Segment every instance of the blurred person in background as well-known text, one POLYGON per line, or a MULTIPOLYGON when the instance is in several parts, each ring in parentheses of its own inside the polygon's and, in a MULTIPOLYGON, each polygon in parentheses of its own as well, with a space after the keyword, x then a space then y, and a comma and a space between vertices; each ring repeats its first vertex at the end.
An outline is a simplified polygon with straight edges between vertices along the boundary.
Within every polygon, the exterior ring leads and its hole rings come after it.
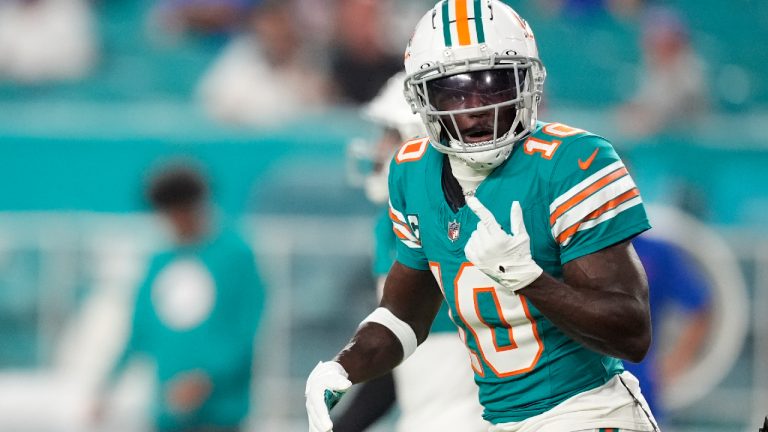
POLYGON ((97 421, 103 419, 111 389, 132 358, 142 354, 155 365, 156 390, 154 395, 153 424, 157 432, 238 431, 249 411, 255 338, 264 308, 264 290, 249 245, 233 230, 224 226, 217 220, 208 196, 208 186, 201 173, 189 167, 169 166, 152 178, 147 193, 150 202, 157 212, 169 222, 174 236, 174 244, 171 249, 157 254, 152 258, 144 279, 137 292, 128 341, 100 391, 94 413, 97 421))
MULTIPOLYGON (((401 432, 485 432, 490 425, 482 419, 482 408, 479 404, 477 390, 473 380, 466 349, 455 333, 455 327, 449 315, 447 306, 444 302, 432 325, 430 337, 415 354, 389 373, 363 384, 345 410, 334 422, 334 432, 362 432, 384 415, 397 400, 400 411, 395 430, 401 432)), ((379 141, 363 150, 353 149, 350 154, 367 156, 373 170, 365 175, 365 192, 368 199, 382 208, 375 226, 374 275, 377 279, 377 293, 381 296, 386 275, 395 260, 396 238, 389 215, 387 178, 389 164, 397 150, 407 140, 424 136, 426 132, 419 116, 412 112, 403 95, 405 72, 400 72, 389 79, 376 98, 365 106, 364 115, 382 129, 379 141)))
POLYGON ((85 0, 0 0, 0 80, 10 80, 22 83, 36 83, 52 81, 74 80, 84 77, 91 69, 97 57, 97 38, 94 19, 89 3, 85 0))
POLYGON ((644 395, 659 422, 663 422, 666 413, 660 395, 664 387, 674 385, 676 380, 695 360, 705 345, 707 336, 710 330, 711 312, 710 288, 705 275, 695 262, 693 258, 683 250, 667 240, 644 233, 633 240, 633 244, 646 271, 649 285, 651 318, 654 343, 643 361, 639 363, 626 362, 625 367, 636 376, 641 383, 644 395), (676 338, 663 347, 659 346, 662 323, 670 318, 670 314, 674 314, 678 328, 676 338))
MULTIPOLYGON (((589 18, 603 15, 607 12, 617 17, 626 17, 636 15, 643 7, 647 0, 537 0, 539 7, 545 11, 570 19, 575 18, 589 18)), ((513 3, 509 0, 507 3, 513 3)))
MULTIPOLYGON (((552 14, 556 14, 565 17, 573 18, 588 17, 600 14, 605 11, 605 0, 537 0, 539 7, 552 14)), ((512 4, 508 0, 507 3, 512 4)))
POLYGON ((262 0, 161 0, 150 10, 149 17, 150 25, 170 35, 196 34, 201 35, 228 35, 240 29, 243 24, 243 17, 251 8, 260 4, 262 0))
POLYGON ((335 21, 335 37, 332 43, 331 62, 331 73, 340 98, 347 103, 362 104, 370 101, 389 78, 402 69, 402 54, 388 43, 390 24, 386 21, 393 16, 390 12, 391 0, 337 0, 337 9, 335 21))
POLYGON ((321 69, 315 68, 308 59, 293 11, 293 3, 289 1, 269 1, 251 11, 243 33, 231 41, 201 80, 197 90, 199 99, 210 116, 224 123, 257 126, 273 125, 319 108, 327 102, 329 93, 328 84, 321 69))
POLYGON ((674 9, 661 7, 653 7, 648 9, 643 21, 642 39, 643 63, 640 73, 640 86, 632 99, 618 109, 618 123, 621 130, 630 136, 646 136, 665 131, 688 130, 709 110, 709 94, 703 61, 694 50, 690 42, 689 30, 678 12, 674 9))
POLYGON ((351 340, 331 361, 319 362, 308 376, 305 392, 309 431, 329 432, 334 428, 329 412, 351 386, 378 377, 409 358, 425 340, 444 299, 459 332, 467 347, 485 419, 493 424, 490 431, 593 431, 619 428, 623 431, 655 431, 659 430, 633 375, 625 371, 621 359, 640 361, 649 348, 651 335, 647 280, 630 240, 650 228, 638 189, 610 143, 602 137, 563 124, 538 121, 538 108, 546 76, 531 27, 513 9, 497 0, 442 0, 422 17, 405 52, 407 101, 421 116, 429 137, 403 144, 389 167, 389 209, 398 240, 396 259, 388 273, 379 307, 361 322, 351 340))
POLYGON ((643 13, 642 12, 647 6, 649 2, 648 0, 607 0, 607 8, 613 16, 620 19, 623 18, 633 18, 643 13))

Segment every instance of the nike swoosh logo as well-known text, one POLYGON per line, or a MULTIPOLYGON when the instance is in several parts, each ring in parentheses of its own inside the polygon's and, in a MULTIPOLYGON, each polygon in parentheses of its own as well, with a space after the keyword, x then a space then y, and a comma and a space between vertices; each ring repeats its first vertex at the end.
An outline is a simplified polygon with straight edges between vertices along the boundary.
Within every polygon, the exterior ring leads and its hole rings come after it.
POLYGON ((578 163, 579 167, 583 170, 587 170, 591 165, 597 154, 599 150, 597 147, 586 161, 582 161, 581 159, 578 159, 578 163))

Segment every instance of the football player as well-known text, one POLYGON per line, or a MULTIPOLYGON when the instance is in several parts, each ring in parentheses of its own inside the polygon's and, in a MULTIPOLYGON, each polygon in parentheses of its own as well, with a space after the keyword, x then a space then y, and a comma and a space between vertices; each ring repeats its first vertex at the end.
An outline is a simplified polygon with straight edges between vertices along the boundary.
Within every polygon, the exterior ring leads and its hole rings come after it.
MULTIPOLYGON (((347 408, 334 422, 336 432, 360 432, 379 419, 397 399, 400 411, 395 430, 402 432, 485 432, 490 425, 481 418, 482 408, 479 404, 477 388, 474 384, 466 349, 456 334, 455 327, 448 314, 447 306, 444 302, 431 326, 430 337, 422 344, 417 352, 388 374, 366 383, 360 388, 347 408)), ((366 196, 371 202, 383 206, 375 227, 375 247, 373 269, 378 281, 379 298, 388 271, 393 262, 397 238, 393 231, 389 214, 387 177, 390 161, 403 141, 426 133, 420 117, 412 112, 403 95, 405 73, 401 72, 391 77, 381 91, 363 110, 365 116, 382 129, 380 139, 374 144, 357 141, 350 146, 350 155, 355 162, 352 167, 368 166, 372 168, 369 172, 357 173, 352 178, 363 179, 366 196)))
POLYGON ((638 190, 610 143, 604 138, 564 124, 539 122, 536 117, 546 75, 530 26, 512 8, 497 0, 442 0, 420 20, 405 53, 407 99, 427 127, 427 138, 406 142, 395 155, 389 174, 390 214, 398 238, 397 259, 389 271, 379 307, 363 320, 349 344, 331 361, 318 363, 308 378, 305 392, 310 431, 332 431, 328 410, 350 386, 384 374, 411 355, 424 339, 444 297, 468 350, 486 420, 492 423, 491 431, 650 431, 659 430, 634 377, 623 370, 622 359, 639 362, 648 350, 651 338, 647 280, 630 240, 650 227, 638 190))

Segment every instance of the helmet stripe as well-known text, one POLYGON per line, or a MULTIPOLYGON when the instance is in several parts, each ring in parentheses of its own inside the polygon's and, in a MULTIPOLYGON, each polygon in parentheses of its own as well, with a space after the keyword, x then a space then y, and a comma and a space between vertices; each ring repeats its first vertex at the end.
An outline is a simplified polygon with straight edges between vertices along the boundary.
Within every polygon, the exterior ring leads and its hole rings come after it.
POLYGON ((445 46, 450 47, 452 46, 452 42, 450 26, 449 11, 449 0, 444 0, 442 4, 442 13, 443 31, 445 46))
POLYGON ((482 18, 482 0, 474 0, 474 20, 476 33, 479 44, 485 43, 485 39, 482 18))
POLYGON ((485 38, 484 29, 482 21, 482 0, 442 0, 441 8, 444 42, 446 47, 451 47, 453 44, 453 38, 451 24, 455 23, 455 35, 458 39, 458 44, 462 46, 470 45, 472 42, 472 34, 470 30, 468 1, 472 1, 473 5, 473 16, 470 18, 474 21, 475 33, 478 43, 485 43, 485 38), (453 3, 454 19, 452 22, 450 15, 451 3, 453 3))
POLYGON ((459 45, 463 46, 471 43, 470 31, 469 30, 468 13, 467 0, 454 0, 455 8, 457 32, 459 41, 459 45))

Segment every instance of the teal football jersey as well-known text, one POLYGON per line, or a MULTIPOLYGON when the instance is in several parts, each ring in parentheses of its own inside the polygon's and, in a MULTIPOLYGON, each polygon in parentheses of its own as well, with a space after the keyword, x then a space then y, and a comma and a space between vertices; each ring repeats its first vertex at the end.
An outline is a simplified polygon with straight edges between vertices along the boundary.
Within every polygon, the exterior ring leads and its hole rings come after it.
MULTIPOLYGON (((464 253, 465 245, 479 220, 467 205, 454 212, 446 201, 441 184, 441 168, 448 160, 430 145, 427 138, 404 143, 391 163, 389 182, 390 198, 390 215, 397 238, 397 261, 411 268, 432 271, 450 308, 450 315, 468 349, 486 419, 493 423, 520 421, 544 412, 573 395, 598 387, 623 370, 621 360, 591 351, 568 337, 522 296, 504 290, 468 261, 464 253)), ((505 231, 510 232, 510 210, 513 201, 520 201, 534 259, 549 275, 560 279, 564 264, 632 237, 650 228, 638 189, 618 156, 608 141, 596 135, 560 124, 539 122, 534 132, 523 142, 517 143, 507 161, 492 172, 477 188, 476 196, 493 214, 505 231)))
MULTIPOLYGON (((375 236, 375 245, 373 260, 373 268, 374 276, 378 277, 385 276, 391 267, 395 259, 397 239, 392 230, 392 223, 389 216, 388 208, 385 207, 377 219, 374 232, 375 236)), ((444 301, 439 311, 432 324, 430 332, 455 332, 455 327, 449 315, 447 303, 444 301)))

